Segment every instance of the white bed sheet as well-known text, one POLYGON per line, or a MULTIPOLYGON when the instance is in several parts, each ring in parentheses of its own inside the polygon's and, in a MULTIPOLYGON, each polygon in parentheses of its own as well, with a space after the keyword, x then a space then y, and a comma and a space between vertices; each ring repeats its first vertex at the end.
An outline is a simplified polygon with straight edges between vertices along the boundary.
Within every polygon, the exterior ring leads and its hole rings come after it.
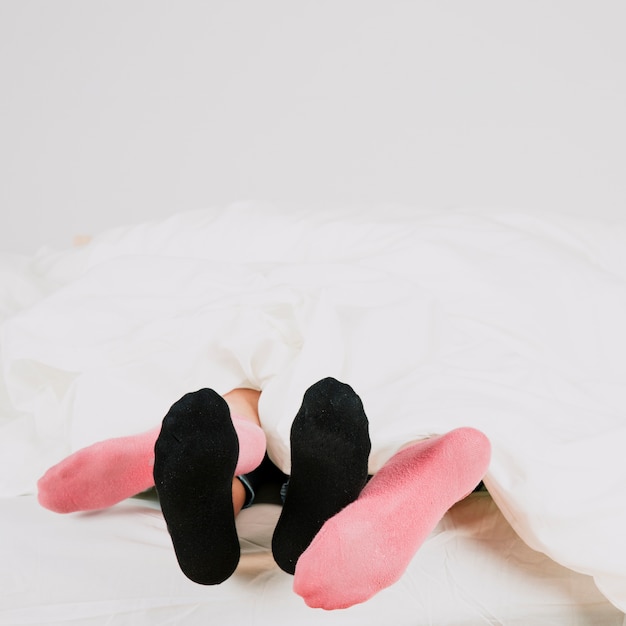
POLYGON ((501 625, 506 626, 623 626, 623 614, 603 598, 590 577, 580 575, 529 549, 517 536, 486 493, 476 494, 454 507, 437 526, 400 581, 365 604, 332 613, 310 608, 291 590, 292 579, 273 563, 270 548, 271 535, 280 507, 262 503, 242 512, 238 520, 243 555, 238 569, 228 581, 216 587, 202 587, 187 580, 178 569, 164 522, 155 501, 134 498, 104 512, 59 516, 41 509, 33 497, 0 499, 0 552, 2 556, 0 622, 3 626, 63 625, 100 626, 156 626, 170 624, 195 625, 213 623, 286 625, 327 624, 375 626, 385 623, 403 626, 501 625))
POLYGON ((207 385, 223 392, 240 385, 262 388, 261 415, 273 460, 289 472, 288 431, 306 386, 330 374, 353 385, 364 401, 371 424, 373 472, 405 441, 467 424, 482 429, 492 440, 494 455, 486 483, 499 508, 525 542, 570 569, 592 576, 601 590, 618 608, 626 609, 626 469, 623 453, 626 442, 626 227, 598 220, 470 210, 447 213, 398 209, 377 211, 285 212, 266 207, 242 206, 180 214, 170 219, 104 233, 82 251, 42 252, 33 259, 9 259, 3 266, 1 353, 3 374, 0 493, 6 496, 33 493, 36 477, 68 452, 96 440, 151 428, 180 394, 207 385))

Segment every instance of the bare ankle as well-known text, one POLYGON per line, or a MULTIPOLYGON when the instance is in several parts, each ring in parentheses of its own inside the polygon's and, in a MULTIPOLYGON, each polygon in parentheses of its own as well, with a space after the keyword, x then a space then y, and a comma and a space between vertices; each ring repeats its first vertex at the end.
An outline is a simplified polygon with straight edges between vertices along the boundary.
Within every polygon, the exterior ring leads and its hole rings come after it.
POLYGON ((260 391, 248 388, 237 388, 230 391, 223 396, 228 405, 231 412, 255 424, 259 425, 258 407, 260 391))

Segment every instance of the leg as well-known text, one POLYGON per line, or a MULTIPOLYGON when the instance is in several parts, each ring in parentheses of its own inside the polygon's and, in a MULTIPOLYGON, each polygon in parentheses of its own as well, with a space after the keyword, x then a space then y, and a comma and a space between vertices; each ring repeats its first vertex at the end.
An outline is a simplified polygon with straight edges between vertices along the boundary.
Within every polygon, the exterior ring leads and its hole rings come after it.
MULTIPOLYGON (((223 396, 229 408, 238 437, 240 451, 235 474, 239 475, 251 472, 259 466, 265 452, 265 436, 261 429, 258 408, 260 392, 256 390, 245 388, 237 388, 227 393, 223 396), (241 449, 250 450, 250 454, 246 455, 242 454, 241 449)), ((244 506, 247 495, 246 490, 239 479, 234 478, 232 484, 233 509, 236 516, 244 506)))
MULTIPOLYGON (((65 513, 106 508, 153 486, 154 448, 161 426, 146 432, 132 436, 111 439, 97 443, 76 452, 48 470, 38 482, 38 498, 42 506, 58 513, 65 513)), ((261 463, 265 452, 265 437, 260 427, 257 408, 259 392, 248 389, 235 389, 224 396, 232 414, 232 419, 240 445, 236 474, 248 473, 261 463)), ((237 480, 233 487, 238 494, 244 488, 237 480)))
POLYGON ((272 539, 272 549, 275 561, 284 571, 293 574, 298 559, 325 522, 358 496, 366 482, 370 442, 368 431, 368 422, 360 399, 351 387, 328 377, 306 390, 302 405, 292 424, 291 435, 291 451, 292 467, 285 502, 272 539))
POLYGON ((298 561, 293 587, 309 606, 328 609, 346 608, 366 600, 398 580, 420 546, 447 510, 456 502, 470 493, 486 473, 490 457, 490 443, 483 434, 471 428, 460 428, 442 436, 409 445, 392 457, 364 488, 359 498, 327 522, 298 561))

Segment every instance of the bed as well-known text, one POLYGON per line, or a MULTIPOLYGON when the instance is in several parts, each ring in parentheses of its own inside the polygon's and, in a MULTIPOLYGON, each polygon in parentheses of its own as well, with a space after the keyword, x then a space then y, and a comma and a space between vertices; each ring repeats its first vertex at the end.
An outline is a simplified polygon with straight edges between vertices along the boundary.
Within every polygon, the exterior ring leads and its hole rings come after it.
POLYGON ((108 230, 74 250, 43 249, 33 256, 2 256, 1 331, 0 539, 3 558, 0 624, 201 624, 212 618, 237 623, 438 624, 550 624, 623 626, 626 607, 626 462, 626 331, 626 227, 622 224, 570 216, 471 209, 434 211, 400 208, 312 210, 241 204, 177 214, 171 218, 108 230), (485 487, 454 506, 439 523, 399 581, 362 605, 331 613, 308 608, 291 589, 292 579, 273 563, 269 546, 280 504, 267 497, 242 512, 237 520, 243 556, 236 574, 217 588, 194 585, 179 572, 156 498, 151 491, 102 511, 61 516, 42 509, 36 501, 35 482, 45 469, 72 451, 101 439, 138 432, 156 425, 173 401, 188 391, 209 385, 222 394, 238 385, 262 389, 260 412, 271 459, 289 474, 289 427, 306 387, 329 374, 350 383, 364 400, 373 444, 369 470, 374 474, 403 443, 466 425, 482 429, 492 441, 493 455, 485 487))

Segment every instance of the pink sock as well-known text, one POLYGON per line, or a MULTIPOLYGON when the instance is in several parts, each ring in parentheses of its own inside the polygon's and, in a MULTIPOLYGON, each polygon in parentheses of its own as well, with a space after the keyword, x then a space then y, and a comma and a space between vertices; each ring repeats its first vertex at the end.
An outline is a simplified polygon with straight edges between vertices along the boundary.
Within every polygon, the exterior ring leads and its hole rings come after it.
POLYGON ((373 477, 356 500, 326 522, 297 563, 293 588, 310 607, 329 609, 346 608, 365 601, 400 578, 418 549, 450 507, 472 491, 486 473, 490 457, 490 442, 481 432, 470 428, 459 428, 445 435, 414 444, 398 452, 373 477))
POLYGON ((259 466, 263 460, 266 450, 266 439, 265 434, 259 425, 236 415, 232 415, 233 424, 238 437, 239 445, 239 453, 238 460, 235 471, 235 475, 238 476, 251 472, 259 466))
MULTIPOLYGON (((160 426, 145 433, 102 441, 77 451, 48 470, 38 482, 38 500, 43 507, 58 513, 66 513, 106 508, 135 495, 153 486, 154 446, 160 431, 160 426)), ((263 461, 266 447, 265 435, 259 426, 241 417, 233 416, 233 423, 238 436, 240 448, 236 474, 240 475, 252 471, 263 461)))

